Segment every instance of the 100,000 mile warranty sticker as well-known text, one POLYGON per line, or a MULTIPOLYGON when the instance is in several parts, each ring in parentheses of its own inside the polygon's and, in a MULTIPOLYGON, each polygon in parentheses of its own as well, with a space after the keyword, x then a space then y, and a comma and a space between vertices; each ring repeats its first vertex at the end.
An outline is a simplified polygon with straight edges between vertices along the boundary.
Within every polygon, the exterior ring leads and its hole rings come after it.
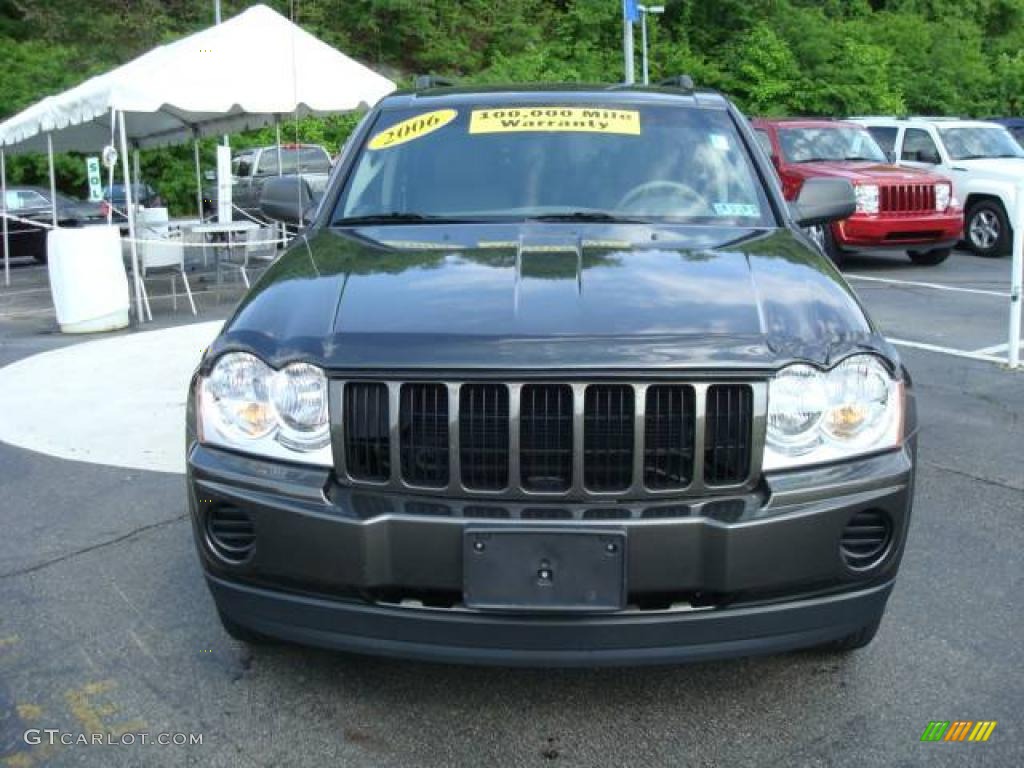
POLYGON ((637 110, 561 107, 513 107, 509 108, 479 109, 471 111, 469 134, 478 134, 512 132, 585 132, 636 135, 641 134, 640 115, 637 110))

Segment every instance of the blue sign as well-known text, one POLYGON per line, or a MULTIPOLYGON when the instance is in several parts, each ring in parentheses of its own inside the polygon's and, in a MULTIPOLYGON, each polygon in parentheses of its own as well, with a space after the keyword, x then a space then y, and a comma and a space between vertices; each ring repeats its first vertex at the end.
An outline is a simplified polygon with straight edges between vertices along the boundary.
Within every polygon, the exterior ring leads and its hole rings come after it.
POLYGON ((638 5, 636 0, 623 0, 623 8, 624 20, 633 23, 639 21, 639 14, 638 5))

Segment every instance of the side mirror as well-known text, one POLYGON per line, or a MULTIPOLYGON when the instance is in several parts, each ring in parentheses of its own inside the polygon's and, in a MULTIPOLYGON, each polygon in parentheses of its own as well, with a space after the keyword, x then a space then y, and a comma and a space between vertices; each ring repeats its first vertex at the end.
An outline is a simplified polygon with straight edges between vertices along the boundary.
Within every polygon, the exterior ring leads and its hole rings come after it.
POLYGON ((845 179, 825 178, 812 178, 805 181, 796 200, 789 204, 790 213, 799 227, 807 227, 847 218, 856 212, 856 197, 852 184, 845 179))
POLYGON ((303 226, 311 220, 316 200, 308 182, 300 176, 292 175, 269 178, 264 185, 260 196, 259 205, 261 211, 267 218, 295 226, 303 226))

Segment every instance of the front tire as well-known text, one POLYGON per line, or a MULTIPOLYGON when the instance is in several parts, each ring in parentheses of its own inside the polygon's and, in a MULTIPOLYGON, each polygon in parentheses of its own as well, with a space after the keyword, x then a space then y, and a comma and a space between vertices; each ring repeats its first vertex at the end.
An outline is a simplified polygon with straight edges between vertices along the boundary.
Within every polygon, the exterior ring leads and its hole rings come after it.
POLYGON ((881 621, 881 615, 878 618, 847 636, 834 641, 823 647, 826 650, 843 653, 849 652, 863 648, 870 644, 877 634, 881 621))
POLYGON ((1003 256, 1009 253, 1012 241, 1011 229, 1007 215, 1001 203, 993 200, 984 200, 971 206, 967 214, 965 225, 966 241, 971 250, 979 256, 994 258, 1003 256))
POLYGON ((924 266, 936 266, 946 261, 951 254, 952 248, 941 248, 928 251, 908 251, 908 255, 910 259, 915 265, 924 266))
POLYGON ((830 223, 811 226, 806 231, 811 240, 815 242, 824 253, 833 263, 837 268, 841 268, 844 257, 843 251, 838 246, 833 235, 830 223))
POLYGON ((263 645, 271 642, 270 638, 253 631, 235 622, 218 609, 218 615, 221 623, 226 633, 235 640, 252 645, 263 645))

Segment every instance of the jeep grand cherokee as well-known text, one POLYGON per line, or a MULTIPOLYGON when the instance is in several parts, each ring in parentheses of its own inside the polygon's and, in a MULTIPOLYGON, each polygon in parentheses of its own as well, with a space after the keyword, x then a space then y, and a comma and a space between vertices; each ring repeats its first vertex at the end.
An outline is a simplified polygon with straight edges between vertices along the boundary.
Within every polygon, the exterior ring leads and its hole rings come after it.
POLYGON ((879 625, 904 549, 911 510, 915 423, 910 377, 846 284, 799 228, 851 215, 856 201, 848 180, 810 179, 789 205, 747 121, 724 96, 699 90, 618 86, 427 90, 390 96, 371 110, 354 133, 304 233, 252 288, 205 355, 191 383, 187 423, 188 495, 198 554, 222 621, 232 636, 253 641, 270 637, 352 651, 460 662, 553 665, 672 662, 829 644, 846 650, 869 643, 879 625))

